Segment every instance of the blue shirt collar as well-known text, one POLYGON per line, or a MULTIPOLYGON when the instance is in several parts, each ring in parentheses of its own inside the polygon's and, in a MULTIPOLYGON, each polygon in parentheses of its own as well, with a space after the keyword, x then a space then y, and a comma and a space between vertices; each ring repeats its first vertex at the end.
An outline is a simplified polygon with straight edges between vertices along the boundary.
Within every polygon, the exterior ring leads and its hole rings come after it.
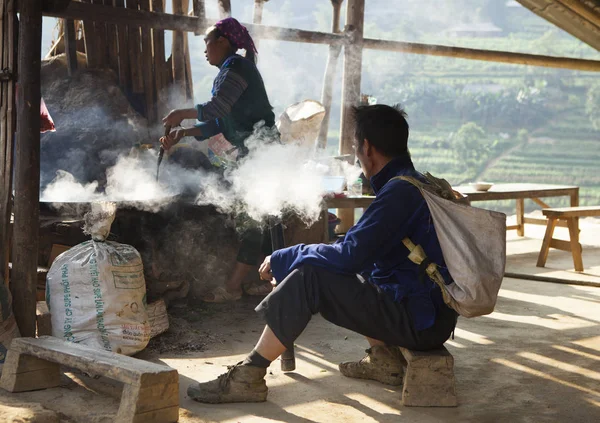
POLYGON ((414 172, 415 169, 409 154, 400 156, 393 159, 385 165, 383 169, 371 178, 370 183, 376 195, 389 180, 396 176, 414 172))

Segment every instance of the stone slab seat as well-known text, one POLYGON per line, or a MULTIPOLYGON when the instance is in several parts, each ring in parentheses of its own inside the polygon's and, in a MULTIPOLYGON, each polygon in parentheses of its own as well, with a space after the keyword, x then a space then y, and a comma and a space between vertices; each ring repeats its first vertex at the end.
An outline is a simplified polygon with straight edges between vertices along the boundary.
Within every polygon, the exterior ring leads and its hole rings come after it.
POLYGON ((179 380, 177 371, 167 366, 141 360, 107 351, 95 349, 49 336, 43 336, 39 338, 16 338, 12 342, 7 355, 0 381, 0 387, 10 392, 22 392, 57 387, 60 383, 60 365, 78 369, 85 372, 104 376, 124 383, 119 410, 114 421, 118 423, 166 423, 177 422, 179 415, 179 380))
POLYGON ((584 270, 582 259, 582 248, 579 242, 579 234, 578 219, 581 217, 600 217, 600 206, 587 206, 583 207, 548 208, 541 210, 548 220, 546 230, 537 262, 537 267, 544 267, 548 256, 549 249, 554 248, 571 252, 573 257, 574 265, 575 270, 581 272, 584 270), (566 241, 553 238, 554 230, 560 220, 566 221, 569 232, 569 241, 566 241))
POLYGON ((402 402, 404 406, 443 407, 452 407, 457 406, 457 400, 455 388, 454 368, 454 358, 444 346, 440 349, 425 351, 417 351, 400 348, 407 363, 403 381, 402 402))

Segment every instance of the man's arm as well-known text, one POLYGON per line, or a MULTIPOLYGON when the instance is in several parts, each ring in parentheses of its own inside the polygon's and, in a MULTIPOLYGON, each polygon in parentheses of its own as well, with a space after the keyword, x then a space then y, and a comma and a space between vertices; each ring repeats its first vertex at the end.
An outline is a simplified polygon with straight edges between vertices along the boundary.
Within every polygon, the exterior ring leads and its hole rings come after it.
POLYGON ((271 256, 271 266, 275 279, 280 282, 292 271, 302 265, 309 264, 326 268, 334 272, 342 273, 355 274, 371 266, 378 256, 384 253, 397 243, 397 239, 410 235, 410 229, 415 216, 415 212, 421 207, 426 207, 422 196, 417 189, 407 183, 395 180, 383 189, 356 225, 350 229, 342 242, 330 245, 326 244, 299 245, 277 251, 271 256))

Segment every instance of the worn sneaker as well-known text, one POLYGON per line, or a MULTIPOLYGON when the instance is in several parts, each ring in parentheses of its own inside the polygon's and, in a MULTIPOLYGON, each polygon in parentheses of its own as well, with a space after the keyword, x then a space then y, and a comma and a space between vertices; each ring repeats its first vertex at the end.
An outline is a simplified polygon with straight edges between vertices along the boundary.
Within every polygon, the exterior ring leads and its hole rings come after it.
POLYGON ((233 366, 228 366, 228 372, 219 376, 217 379, 207 382, 188 386, 187 395, 194 400, 203 403, 210 403, 214 404, 219 403, 246 402, 261 402, 266 401, 268 390, 264 378, 267 369, 254 366, 242 365, 241 362, 233 366))
POLYGON ((365 379, 375 380, 388 385, 401 385, 403 381, 404 367, 406 363, 401 353, 397 347, 379 346, 374 346, 366 350, 367 355, 358 362, 344 362, 339 364, 339 369, 342 374, 347 377, 365 379))

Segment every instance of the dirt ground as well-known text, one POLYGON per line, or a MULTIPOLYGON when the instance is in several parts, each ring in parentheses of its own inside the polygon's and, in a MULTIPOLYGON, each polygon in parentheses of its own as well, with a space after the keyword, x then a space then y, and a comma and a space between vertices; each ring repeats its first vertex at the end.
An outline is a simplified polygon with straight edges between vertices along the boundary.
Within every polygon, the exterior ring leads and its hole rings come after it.
MULTIPOLYGON (((373 382, 343 378, 336 368, 340 361, 360 359, 367 344, 360 336, 332 325, 316 315, 296 344, 297 370, 292 373, 282 374, 278 361, 272 365, 266 378, 270 391, 267 403, 253 404, 203 405, 186 398, 186 389, 192 382, 209 380, 226 371, 226 365, 238 362, 251 350, 262 329, 262 323, 252 310, 260 299, 248 297, 234 304, 205 306, 199 305, 171 310, 171 328, 138 357, 164 363, 177 369, 180 375, 180 422, 392 422, 586 422, 600 422, 600 288, 512 279, 505 279, 495 313, 475 319, 460 319, 455 335, 446 345, 454 357, 459 406, 455 408, 411 408, 402 406, 400 388, 392 388, 373 382)), ((69 373, 61 387, 35 392, 12 394, 0 390, 0 421, 108 423, 113 421, 119 402, 120 386, 102 378, 93 379, 83 375, 69 373), (20 416, 21 420, 8 419, 8 412, 20 416), (31 403, 38 403, 37 412, 32 412, 31 403)), ((535 250, 536 238, 510 239, 510 260, 520 259, 535 250)), ((584 246, 584 262, 596 269, 600 262, 600 250, 584 246)), ((569 253, 557 252, 548 264, 554 266, 569 264, 569 253)), ((526 236, 535 236, 533 232, 526 230, 526 236)))

